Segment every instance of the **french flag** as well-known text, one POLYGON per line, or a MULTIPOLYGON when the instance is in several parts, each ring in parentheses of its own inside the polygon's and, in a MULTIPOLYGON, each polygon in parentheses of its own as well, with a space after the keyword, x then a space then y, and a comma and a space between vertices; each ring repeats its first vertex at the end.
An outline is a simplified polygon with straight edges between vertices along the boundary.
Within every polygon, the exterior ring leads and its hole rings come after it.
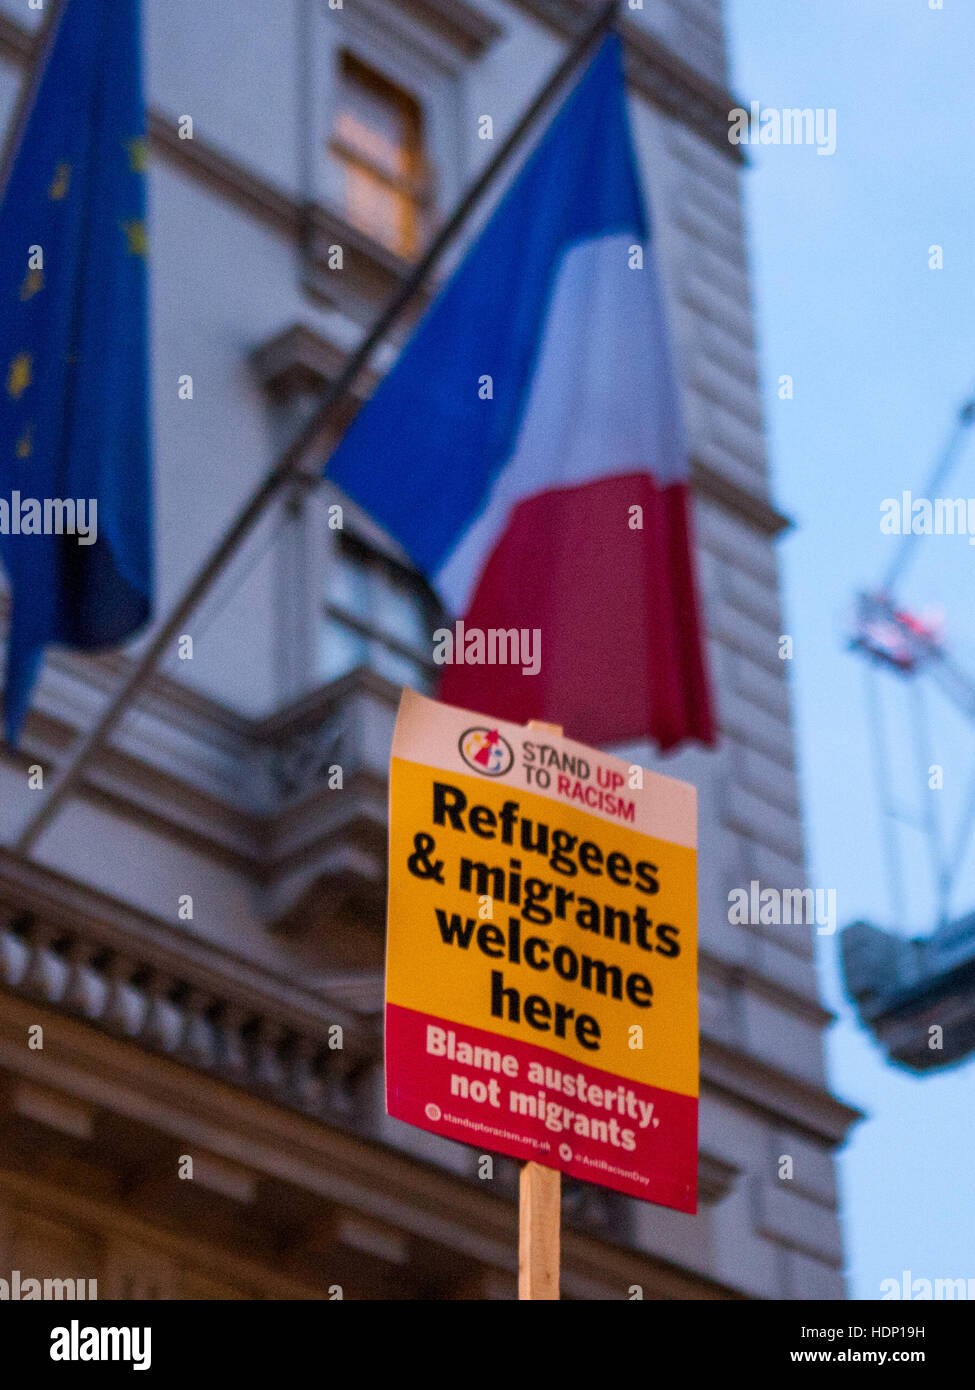
POLYGON ((664 750, 688 738, 713 743, 714 723, 702 646, 690 533, 689 463, 663 305, 627 116, 620 40, 608 35, 487 224, 330 460, 326 474, 398 541, 466 631, 516 630, 539 634, 538 672, 525 674, 522 664, 461 664, 457 650, 437 692, 446 702, 516 722, 538 719, 562 725, 569 736, 596 744, 650 737, 664 750))

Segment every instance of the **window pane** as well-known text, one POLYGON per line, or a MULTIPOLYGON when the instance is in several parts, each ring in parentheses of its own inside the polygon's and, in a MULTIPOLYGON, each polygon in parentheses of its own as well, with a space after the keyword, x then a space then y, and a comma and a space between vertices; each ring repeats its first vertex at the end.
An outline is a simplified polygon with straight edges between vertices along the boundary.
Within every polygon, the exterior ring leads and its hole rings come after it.
POLYGON ((414 205, 407 195, 392 188, 378 176, 353 164, 346 164, 344 198, 346 216, 352 224, 388 247, 405 255, 413 254, 416 242, 414 205))
POLYGON ((343 56, 338 106, 332 143, 334 155, 344 170, 344 210, 349 221, 402 256, 413 256, 418 245, 425 174, 422 117, 418 101, 348 53, 343 56))
POLYGON ((371 606, 370 599, 370 576, 368 567, 340 553, 331 566, 328 573, 327 594, 328 600, 363 619, 368 618, 371 606))
POLYGON ((413 97, 347 52, 343 57, 340 108, 336 124, 336 135, 378 170, 392 177, 418 174, 422 144, 422 120, 419 105, 413 97))
POLYGON ((371 665, 374 670, 388 679, 399 684, 408 684, 417 689, 423 689, 421 669, 416 663, 377 642, 372 642, 371 647, 371 665))
POLYGON ((327 621, 322 625, 319 667, 322 679, 328 681, 336 679, 358 666, 368 664, 368 643, 366 639, 336 621, 327 621))
POLYGON ((425 625, 421 602, 416 592, 408 586, 382 576, 376 587, 376 599, 372 620, 377 628, 401 641, 417 648, 425 653, 430 640, 425 625))
POLYGON ((399 110, 360 87, 347 83, 344 91, 345 105, 336 122, 336 133, 341 141, 363 156, 366 161, 391 177, 409 173, 409 155, 403 118, 399 110))

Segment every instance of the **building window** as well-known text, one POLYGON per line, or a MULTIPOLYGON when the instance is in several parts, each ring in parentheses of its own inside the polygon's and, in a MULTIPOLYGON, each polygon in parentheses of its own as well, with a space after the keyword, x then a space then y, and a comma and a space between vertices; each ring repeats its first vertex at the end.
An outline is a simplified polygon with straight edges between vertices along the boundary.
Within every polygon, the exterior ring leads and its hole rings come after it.
POLYGON ((436 669, 432 660, 432 632, 440 620, 436 598, 418 575, 376 550, 359 538, 343 531, 330 569, 324 609, 319 667, 322 680, 331 681, 357 667, 365 665, 398 684, 406 684, 422 692, 431 690, 436 669))
POLYGON ((424 149, 424 129, 421 108, 413 97, 347 51, 341 55, 337 112, 329 147, 341 170, 343 208, 347 221, 405 258, 415 257, 423 240, 429 215, 431 180, 424 149))

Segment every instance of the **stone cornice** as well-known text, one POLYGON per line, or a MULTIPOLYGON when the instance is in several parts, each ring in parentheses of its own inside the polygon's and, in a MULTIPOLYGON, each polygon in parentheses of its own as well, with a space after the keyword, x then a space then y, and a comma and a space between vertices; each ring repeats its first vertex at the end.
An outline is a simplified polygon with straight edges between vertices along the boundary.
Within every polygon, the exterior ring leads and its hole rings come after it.
MULTIPOLYGON (((302 397, 320 397, 339 374, 347 355, 334 343, 303 322, 296 322, 252 349, 250 360, 254 374, 272 401, 281 404, 288 404, 302 397)), ((379 379, 372 370, 364 370, 352 388, 349 406, 355 408, 370 395, 379 379)))
MULTIPOLYGON (((660 109, 684 124, 714 148, 737 164, 745 163, 744 150, 728 141, 728 112, 739 104, 731 93, 704 76, 645 28, 623 18, 616 26, 624 41, 627 79, 631 89, 660 109)), ((594 6, 591 0, 512 0, 521 8, 566 40, 577 37, 591 20, 594 6)))
MULTIPOLYGON (((303 288, 327 307, 338 308, 352 318, 372 322, 376 305, 388 301, 412 268, 411 264, 348 222, 337 212, 321 204, 308 204, 300 210, 301 245, 304 255, 303 288), (332 246, 341 246, 343 258, 342 272, 337 273, 328 267, 332 246)), ((414 305, 404 316, 403 323, 407 322, 422 310, 429 291, 419 293, 414 305)))
POLYGON ((503 32, 502 27, 479 9, 461 0, 397 0, 397 8, 435 32, 439 37, 448 41, 462 56, 473 59, 479 57, 503 32))
POLYGON ((762 973, 754 967, 730 962, 705 948, 701 948, 699 973, 703 983, 705 975, 711 985, 734 996, 748 991, 764 999, 778 1009, 787 1011, 811 1024, 818 1029, 823 1029, 836 1021, 836 1014, 822 1006, 817 1000, 762 973))
POLYGON ((744 1100, 754 1108, 810 1137, 814 1142, 837 1146, 843 1143, 850 1128, 864 1117, 864 1112, 841 1101, 824 1089, 764 1062, 740 1050, 703 1035, 701 1042, 701 1079, 712 1091, 725 1092, 737 1101, 744 1100))
POLYGON ((691 462, 691 476, 695 492, 702 497, 718 505, 752 527, 763 536, 774 537, 793 527, 793 521, 756 493, 748 490, 696 456, 691 462))

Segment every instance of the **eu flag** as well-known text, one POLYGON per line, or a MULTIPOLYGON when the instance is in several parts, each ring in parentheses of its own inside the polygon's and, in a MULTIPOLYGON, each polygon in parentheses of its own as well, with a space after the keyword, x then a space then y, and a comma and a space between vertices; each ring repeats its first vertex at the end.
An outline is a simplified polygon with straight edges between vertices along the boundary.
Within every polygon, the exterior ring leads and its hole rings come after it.
POLYGON ((139 0, 66 0, 30 99, 0 209, 0 551, 13 595, 3 699, 7 742, 16 742, 47 644, 86 650, 119 644, 147 620, 152 609, 151 500, 147 348, 146 133, 142 85, 139 0))

